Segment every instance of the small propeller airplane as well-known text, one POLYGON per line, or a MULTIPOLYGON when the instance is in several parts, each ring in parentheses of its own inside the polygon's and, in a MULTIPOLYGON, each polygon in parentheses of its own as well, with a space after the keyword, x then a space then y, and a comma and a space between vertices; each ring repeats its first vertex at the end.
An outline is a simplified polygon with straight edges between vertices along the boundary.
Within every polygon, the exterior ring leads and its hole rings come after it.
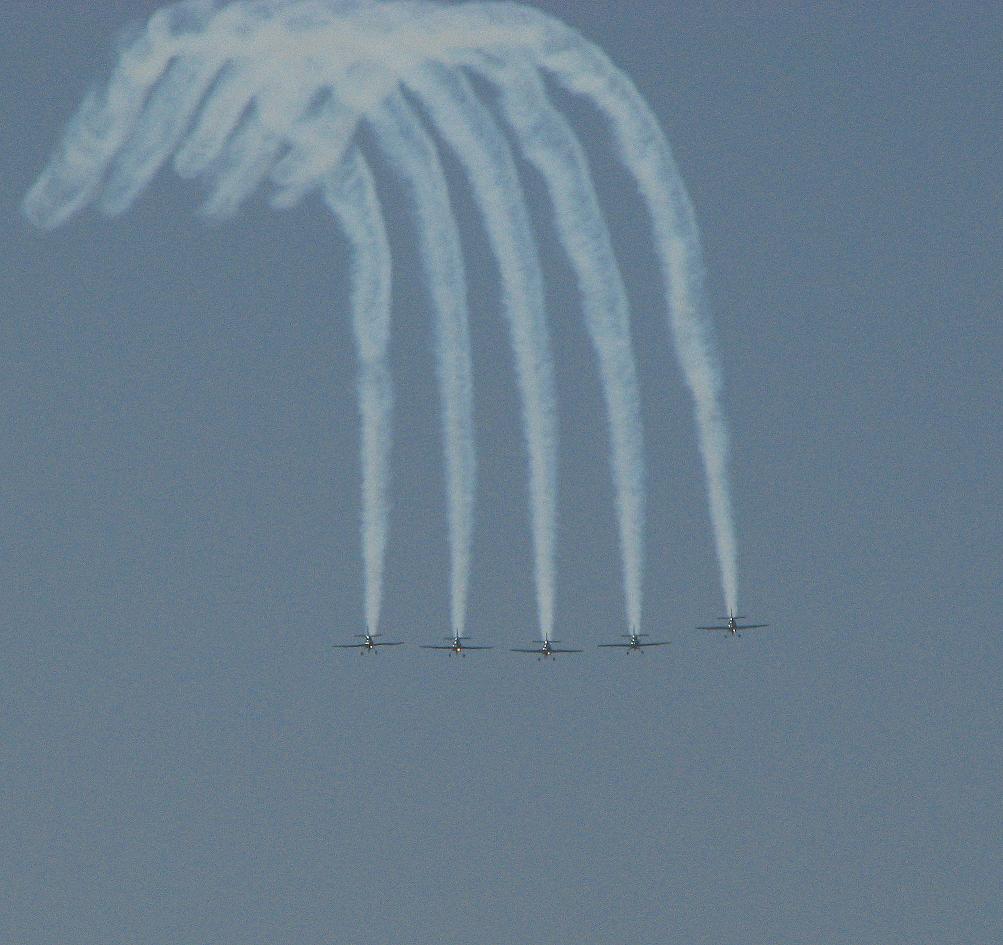
POLYGON ((359 639, 359 643, 345 644, 334 644, 332 648, 337 648, 352 649, 359 648, 362 655, 368 652, 377 652, 377 647, 404 645, 402 641, 386 642, 375 639, 382 634, 376 633, 356 634, 359 639))
POLYGON ((705 626, 697 627, 697 629, 708 630, 718 630, 730 632, 734 636, 741 636, 740 631, 767 627, 767 624, 760 624, 740 625, 737 620, 748 619, 740 615, 737 616, 732 612, 728 618, 719 618, 727 621, 727 625, 705 626))
POLYGON ((513 652, 536 654, 539 660, 549 658, 554 659, 556 653, 580 653, 584 651, 577 649, 568 649, 555 647, 551 644, 560 642, 560 641, 548 639, 543 639, 535 642, 541 644, 539 647, 531 648, 512 648, 513 652))
POLYGON ((467 650, 488 650, 494 648, 491 646, 473 645, 463 642, 471 638, 466 636, 458 635, 456 636, 443 638, 448 641, 448 645, 421 645, 421 648, 448 651, 448 656, 456 655, 465 656, 467 650))
POLYGON ((670 641, 652 641, 648 642, 641 640, 649 634, 640 634, 633 631, 623 636, 627 637, 627 642, 617 643, 608 643, 598 644, 599 647, 608 648, 625 648, 628 653, 635 650, 643 653, 643 648, 655 646, 670 645, 670 641))

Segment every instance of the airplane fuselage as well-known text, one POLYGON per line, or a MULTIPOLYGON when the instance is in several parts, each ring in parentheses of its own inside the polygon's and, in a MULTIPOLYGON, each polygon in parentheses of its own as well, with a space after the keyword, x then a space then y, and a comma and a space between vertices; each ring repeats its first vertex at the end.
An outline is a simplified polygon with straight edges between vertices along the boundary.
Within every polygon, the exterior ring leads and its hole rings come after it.
POLYGON ((549 639, 544 641, 540 650, 540 659, 552 659, 556 660, 556 654, 549 639))
POLYGON ((734 636, 741 636, 741 631, 764 628, 770 625, 767 624, 747 624, 743 625, 738 623, 738 619, 745 619, 738 615, 732 613, 726 618, 719 618, 727 621, 726 624, 705 626, 698 627, 697 629, 716 631, 725 631, 734 636))
POLYGON ((533 641, 541 645, 530 648, 515 648, 513 652, 519 652, 533 654, 537 656, 538 660, 555 659, 558 653, 578 653, 582 652, 581 650, 556 647, 553 644, 561 641, 556 641, 548 639, 533 641))

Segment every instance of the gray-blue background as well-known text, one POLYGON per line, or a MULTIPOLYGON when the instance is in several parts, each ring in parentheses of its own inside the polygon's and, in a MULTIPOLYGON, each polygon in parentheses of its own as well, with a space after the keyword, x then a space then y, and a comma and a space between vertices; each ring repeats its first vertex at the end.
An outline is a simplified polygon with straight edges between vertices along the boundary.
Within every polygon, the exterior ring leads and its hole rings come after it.
MULTIPOLYGON (((317 202, 277 215, 259 198, 234 223, 207 229, 194 219, 197 190, 165 173, 130 213, 111 222, 90 211, 49 236, 31 230, 16 209, 88 85, 108 73, 114 32, 152 2, 4 3, 3 107, 0 534, 3 862, 0 938, 7 942, 154 945, 285 943, 984 943, 1001 940, 1000 555, 1001 21, 990 5, 817 5, 797 14, 772 6, 544 3, 598 42, 632 75, 663 121, 699 213, 727 385, 745 612, 771 621, 772 629, 734 641, 692 629, 722 610, 688 396, 670 351, 641 204, 602 146, 601 126, 575 103, 635 303, 651 487, 645 629, 674 643, 642 658, 592 648, 625 629, 601 398, 569 271, 555 246, 538 180, 527 177, 546 254, 561 403, 559 636, 588 650, 551 666, 504 651, 535 635, 523 453, 508 345, 489 251, 454 163, 449 165, 470 256, 481 480, 469 632, 501 649, 458 661, 406 647, 368 659, 328 647, 360 629, 362 612, 354 360, 347 321, 346 246, 317 202)), ((380 167, 398 269, 393 358, 398 386, 392 529, 385 594, 385 629, 413 643, 442 636, 448 611, 442 470, 428 312, 405 195, 380 167)))

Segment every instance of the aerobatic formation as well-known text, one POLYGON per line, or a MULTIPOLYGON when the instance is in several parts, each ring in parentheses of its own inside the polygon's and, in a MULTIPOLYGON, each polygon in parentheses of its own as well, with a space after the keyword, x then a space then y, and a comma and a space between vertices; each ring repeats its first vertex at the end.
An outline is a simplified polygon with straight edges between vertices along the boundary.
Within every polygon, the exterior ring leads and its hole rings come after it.
POLYGON ((178 175, 206 181, 205 217, 226 218, 265 183, 274 208, 290 208, 317 191, 333 215, 353 250, 352 323, 357 354, 363 488, 361 519, 367 631, 359 647, 376 650, 387 539, 393 390, 388 364, 393 265, 376 179, 357 132, 364 124, 374 145, 408 188, 434 320, 435 355, 441 400, 451 577, 451 654, 473 648, 464 643, 476 488, 476 466, 469 319, 463 248, 439 149, 444 146, 461 167, 498 267, 501 303, 510 332, 526 447, 540 644, 530 651, 546 657, 561 651, 553 645, 557 490, 556 397, 541 264, 513 149, 535 169, 547 190, 559 239, 575 276, 604 392, 625 596, 628 650, 641 648, 645 484, 640 404, 627 295, 586 157, 575 130, 550 98, 547 81, 591 104, 608 125, 618 158, 634 179, 646 206, 664 282, 668 324, 686 383, 692 394, 725 602, 730 614, 737 609, 737 553, 726 466, 727 438, 720 402, 720 379, 702 287, 701 253, 693 210, 658 121, 631 81, 593 44, 553 17, 515 3, 366 2, 362 0, 239 0, 224 6, 197 0, 162 9, 123 46, 106 86, 86 96, 54 155, 23 201, 24 213, 40 227, 55 228, 90 203, 111 215, 127 210, 168 160, 178 175))

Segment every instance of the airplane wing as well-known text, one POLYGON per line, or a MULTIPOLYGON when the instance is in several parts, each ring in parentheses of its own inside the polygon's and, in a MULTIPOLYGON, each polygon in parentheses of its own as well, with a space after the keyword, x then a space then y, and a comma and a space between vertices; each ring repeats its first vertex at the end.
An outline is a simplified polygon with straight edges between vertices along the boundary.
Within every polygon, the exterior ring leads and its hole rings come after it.
POLYGON ((487 650, 495 648, 490 645, 470 645, 464 644, 462 647, 463 650, 487 650))
POLYGON ((551 648, 550 652, 551 654, 562 653, 580 653, 584 651, 580 649, 551 648))
POLYGON ((630 648, 632 644, 626 643, 613 643, 611 644, 598 644, 597 647, 618 648, 630 648))
POLYGON ((437 650, 453 650, 455 647, 448 645, 420 645, 420 648, 423 648, 437 650))
POLYGON ((670 645, 672 641, 655 641, 651 642, 642 642, 636 645, 640 647, 648 647, 666 645, 670 645))
POLYGON ((744 630, 751 629, 768 627, 770 625, 761 624, 763 625, 741 625, 736 629, 740 630, 744 630))
POLYGON ((389 646, 404 645, 404 641, 398 641, 388 642, 376 641, 375 644, 377 646, 389 646))
POLYGON ((701 626, 696 629, 709 630, 730 630, 731 628, 727 626, 701 626))
POLYGON ((350 648, 352 649, 365 648, 366 644, 363 642, 352 644, 333 644, 332 647, 335 648, 350 648))
POLYGON ((511 651, 514 652, 518 652, 536 654, 542 654, 543 652, 542 648, 528 649, 530 648, 512 648, 511 651))

